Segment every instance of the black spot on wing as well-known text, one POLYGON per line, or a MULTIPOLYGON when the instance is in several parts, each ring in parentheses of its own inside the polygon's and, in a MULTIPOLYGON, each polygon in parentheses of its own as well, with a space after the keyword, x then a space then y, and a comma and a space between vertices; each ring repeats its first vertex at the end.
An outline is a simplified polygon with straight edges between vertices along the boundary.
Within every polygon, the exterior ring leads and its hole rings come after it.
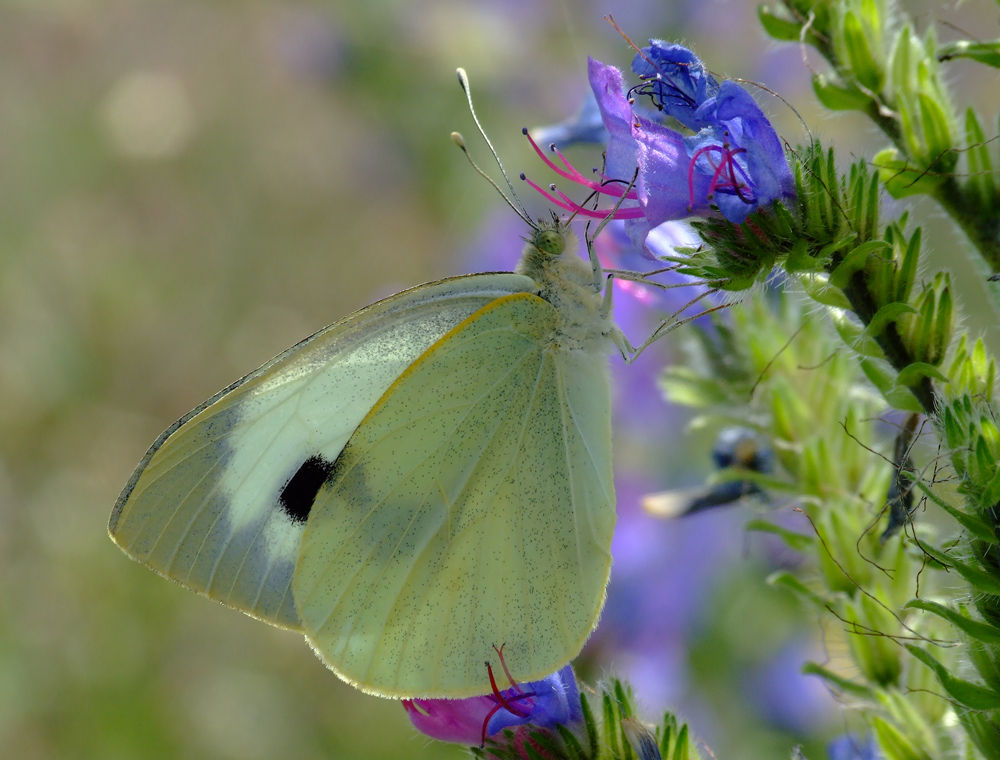
POLYGON ((317 455, 309 458, 303 463, 284 487, 279 498, 280 505, 293 522, 305 523, 316 498, 318 491, 330 476, 335 464, 317 455))

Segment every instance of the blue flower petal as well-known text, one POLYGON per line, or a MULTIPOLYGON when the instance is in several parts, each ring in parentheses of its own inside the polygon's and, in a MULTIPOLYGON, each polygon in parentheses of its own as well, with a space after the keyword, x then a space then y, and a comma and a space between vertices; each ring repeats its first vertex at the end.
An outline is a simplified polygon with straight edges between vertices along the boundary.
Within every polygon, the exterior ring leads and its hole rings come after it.
POLYGON ((650 40, 650 46, 642 49, 633 59, 632 70, 645 81, 635 91, 650 97, 654 105, 690 129, 697 130, 709 124, 699 114, 699 106, 718 92, 719 85, 692 51, 680 45, 667 43, 660 40, 650 40))
MULTIPOLYGON (((487 734, 492 737, 504 728, 523 725, 530 725, 542 728, 552 728, 558 725, 570 726, 582 720, 582 711, 577 684, 571 666, 567 665, 562 669, 540 681, 530 682, 519 687, 521 693, 535 693, 533 697, 513 702, 519 708, 523 708, 527 715, 517 715, 506 709, 499 710, 487 723, 487 734)), ((517 696, 519 692, 513 689, 509 689, 502 692, 505 698, 510 699, 517 696)))
POLYGON ((539 145, 544 146, 555 144, 558 149, 563 150, 572 145, 585 144, 604 144, 609 140, 609 134, 603 123, 601 110, 595 97, 591 91, 579 111, 572 117, 562 122, 532 129, 532 136, 539 145))

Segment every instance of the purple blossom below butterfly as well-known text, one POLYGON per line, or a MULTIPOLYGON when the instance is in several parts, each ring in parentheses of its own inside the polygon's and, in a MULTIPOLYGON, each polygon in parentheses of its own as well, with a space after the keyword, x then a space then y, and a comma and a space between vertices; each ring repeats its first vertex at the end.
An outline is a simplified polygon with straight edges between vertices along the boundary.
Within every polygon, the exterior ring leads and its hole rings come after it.
MULTIPOLYGON (((492 694, 462 699, 423 699, 403 700, 402 703, 414 726, 424 734, 442 741, 482 746, 488 737, 494 737, 506 728, 530 726, 540 729, 550 729, 562 724, 572 730, 582 723, 583 716, 579 693, 572 667, 568 665, 544 679, 524 684, 515 683, 504 663, 501 648, 497 650, 504 671, 511 685, 508 689, 500 690, 495 683, 491 666, 487 665, 493 689, 492 694)), ((515 742, 519 737, 515 731, 515 742)))

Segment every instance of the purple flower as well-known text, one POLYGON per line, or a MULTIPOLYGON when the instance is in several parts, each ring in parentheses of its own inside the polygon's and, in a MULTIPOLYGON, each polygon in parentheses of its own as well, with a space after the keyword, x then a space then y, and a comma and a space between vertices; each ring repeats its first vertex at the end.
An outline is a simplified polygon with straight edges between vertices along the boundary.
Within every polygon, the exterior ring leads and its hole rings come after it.
POLYGON ((720 86, 688 49, 653 40, 650 47, 642 49, 633 65, 644 81, 630 92, 648 97, 654 106, 696 133, 686 136, 639 113, 626 93, 621 71, 590 58, 588 66, 589 77, 608 135, 604 173, 591 180, 580 173, 551 145, 562 166, 546 157, 532 139, 532 146, 554 172, 590 189, 592 195, 616 202, 614 210, 585 207, 551 185, 548 191, 529 181, 530 185, 557 206, 586 217, 624 219, 630 237, 647 256, 654 258, 644 244, 649 231, 667 221, 713 213, 712 203, 729 222, 741 223, 752 213, 794 193, 794 183, 780 140, 754 99, 736 83, 726 80, 720 86))
MULTIPOLYGON (((571 666, 567 665, 559 671, 541 680, 520 685, 511 678, 503 661, 501 647, 501 664, 511 684, 510 688, 501 691, 494 682, 492 668, 488 666, 493 689, 492 694, 464 699, 415 699, 402 702, 414 726, 423 733, 438 740, 471 745, 483 745, 488 737, 495 736, 504 729, 530 726, 536 729, 551 729, 560 724, 571 728, 582 722, 582 711, 578 689, 571 666)), ((520 731, 516 731, 514 744, 522 744, 527 737, 520 731)))
POLYGON ((881 760, 882 755, 872 736, 864 739, 851 734, 844 734, 832 741, 828 746, 828 754, 829 760, 881 760))
POLYGON ((632 70, 643 83, 631 89, 630 93, 649 97, 654 106, 692 130, 698 130, 713 123, 699 114, 700 106, 719 92, 719 84, 707 71, 701 61, 685 47, 651 39, 651 46, 637 53, 632 62, 632 70))
POLYGON ((491 695, 452 700, 446 699, 424 699, 402 700, 402 704, 415 728, 426 735, 441 741, 472 745, 480 743, 487 716, 497 703, 491 695))
POLYGON ((715 200, 723 215, 731 222, 740 223, 760 206, 766 206, 778 199, 794 197, 794 180, 785 158, 782 145, 770 123, 750 94, 735 82, 724 81, 715 97, 709 99, 699 109, 698 114, 713 123, 685 141, 701 172, 714 171, 713 180, 715 200))
POLYGON ((501 692, 502 698, 497 698, 498 704, 486 727, 487 735, 493 736, 505 728, 526 725, 552 729, 557 725, 569 726, 581 722, 583 717, 578 688, 570 664, 562 669, 540 681, 532 682, 522 687, 512 682, 511 688, 501 692))
POLYGON ((553 144, 562 150, 574 145, 583 144, 602 144, 607 142, 608 134, 603 122, 601 112, 597 102, 591 92, 578 112, 570 118, 559 123, 531 129, 535 142, 547 145, 553 144))

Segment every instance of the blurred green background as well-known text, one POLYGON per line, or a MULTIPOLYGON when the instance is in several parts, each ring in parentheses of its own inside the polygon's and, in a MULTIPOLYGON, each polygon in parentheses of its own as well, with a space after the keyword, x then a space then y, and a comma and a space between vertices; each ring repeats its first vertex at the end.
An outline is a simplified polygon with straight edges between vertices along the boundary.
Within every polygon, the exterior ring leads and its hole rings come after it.
MULTIPOLYGON (((356 693, 323 668, 300 639, 195 596, 127 559, 105 535, 108 513, 132 469, 161 429, 199 402, 311 332, 398 288, 479 268, 467 253, 500 203, 447 138, 452 129, 462 131, 483 165, 488 163, 453 75, 457 65, 469 70, 480 115, 511 172, 541 173, 519 127, 563 120, 579 106, 586 92, 586 54, 627 68, 631 51, 601 16, 610 12, 639 45, 652 36, 686 41, 719 73, 762 82, 788 100, 815 133, 844 150, 871 156, 881 140, 861 117, 820 114, 798 49, 771 45, 756 25, 753 2, 612 0, 241 2, 170 2, 163 0, 26 0, 0 4, 0 756, 14 758, 222 758, 459 757, 463 752, 416 735, 398 704, 356 693)), ((767 567, 737 551, 731 560, 751 567, 727 576, 704 601, 702 644, 684 663, 696 701, 672 704, 681 714, 694 713, 720 758, 783 756, 796 740, 814 749, 844 725, 836 710, 799 732, 762 727, 745 704, 760 696, 740 688, 731 662, 747 655, 746 632, 768 625, 772 639, 801 628, 815 638, 815 625, 758 583, 767 567)), ((647 482, 662 487, 685 471, 690 485, 707 469, 707 435, 686 443, 674 428, 652 458, 647 482)), ((911 5, 921 25, 946 21, 996 37, 996 4, 955 6, 911 5)), ((993 72, 955 64, 970 92, 987 93, 981 112, 995 115, 1000 95, 993 72)), ((971 330, 993 323, 979 282, 967 271, 962 281, 971 330)), ((930 205, 917 207, 937 227, 930 237, 943 259, 962 267, 956 240, 930 205)), ((791 143, 807 139, 799 118, 775 99, 759 98, 791 143)), ((595 678, 623 664, 589 655, 585 674, 595 678)), ((818 646, 800 656, 823 657, 818 646)))

